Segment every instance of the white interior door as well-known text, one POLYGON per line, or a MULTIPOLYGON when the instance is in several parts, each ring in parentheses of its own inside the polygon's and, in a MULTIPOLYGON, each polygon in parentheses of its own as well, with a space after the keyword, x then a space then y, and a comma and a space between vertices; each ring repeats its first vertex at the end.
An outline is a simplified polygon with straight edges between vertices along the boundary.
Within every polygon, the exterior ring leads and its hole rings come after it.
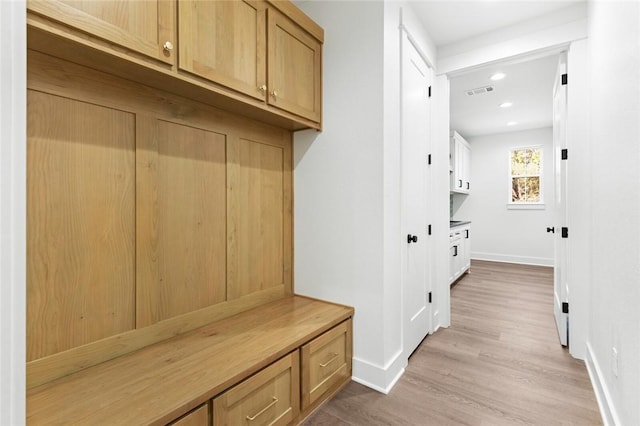
POLYGON ((406 354, 411 354, 429 332, 431 315, 428 300, 430 285, 427 265, 429 252, 428 247, 430 241, 427 230, 427 192, 430 185, 427 185, 428 149, 430 141, 430 110, 429 87, 431 83, 431 71, 407 36, 403 32, 402 47, 402 105, 401 114, 402 138, 401 142, 402 158, 402 192, 403 248, 402 252, 403 266, 402 288, 403 292, 403 345, 406 354))
POLYGON ((554 204, 554 212, 555 222, 553 226, 554 232, 554 314, 560 340, 563 346, 568 345, 568 313, 563 311, 568 310, 568 301, 569 293, 567 271, 568 246, 567 238, 563 236, 563 228, 566 228, 568 233, 567 214, 567 160, 562 160, 562 151, 567 148, 566 139, 567 105, 567 89, 566 80, 563 81, 563 75, 566 75, 566 54, 562 54, 559 62, 554 89, 554 119, 553 126, 555 195, 554 204), (567 309, 563 309, 563 303, 567 303, 567 309))

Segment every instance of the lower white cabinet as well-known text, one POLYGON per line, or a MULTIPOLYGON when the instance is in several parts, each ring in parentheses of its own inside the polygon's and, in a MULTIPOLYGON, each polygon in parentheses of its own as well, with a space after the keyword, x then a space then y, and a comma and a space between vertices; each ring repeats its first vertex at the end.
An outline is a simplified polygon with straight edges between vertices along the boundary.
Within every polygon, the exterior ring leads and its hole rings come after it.
POLYGON ((470 242, 471 240, 470 223, 466 223, 450 228, 449 261, 449 285, 453 284, 459 277, 470 269, 470 261, 471 255, 470 242))

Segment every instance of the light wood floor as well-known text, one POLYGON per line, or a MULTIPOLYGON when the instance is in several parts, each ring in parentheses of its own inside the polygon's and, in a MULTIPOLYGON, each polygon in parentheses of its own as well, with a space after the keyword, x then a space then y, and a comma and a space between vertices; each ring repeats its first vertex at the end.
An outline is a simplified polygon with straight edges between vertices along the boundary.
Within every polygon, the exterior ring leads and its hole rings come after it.
POLYGON ((308 420, 305 425, 518 425, 524 424, 547 425, 602 425, 596 401, 584 363, 574 359, 559 344, 552 311, 553 272, 551 268, 473 261, 471 273, 461 278, 451 291, 451 327, 440 330, 426 339, 410 359, 408 368, 388 396, 352 382, 308 420))

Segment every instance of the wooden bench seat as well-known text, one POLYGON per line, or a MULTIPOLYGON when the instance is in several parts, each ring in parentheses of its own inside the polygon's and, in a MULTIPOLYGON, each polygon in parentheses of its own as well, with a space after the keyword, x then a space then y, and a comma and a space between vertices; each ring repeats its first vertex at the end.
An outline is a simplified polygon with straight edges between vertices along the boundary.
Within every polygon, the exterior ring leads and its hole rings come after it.
MULTIPOLYGON (((302 346, 352 317, 352 308, 298 296, 290 296, 208 325, 193 331, 147 347, 29 390, 27 396, 27 424, 107 424, 112 425, 167 424, 225 391, 288 354, 299 350, 302 346)), ((348 359, 350 376, 352 356, 349 352, 348 359)))

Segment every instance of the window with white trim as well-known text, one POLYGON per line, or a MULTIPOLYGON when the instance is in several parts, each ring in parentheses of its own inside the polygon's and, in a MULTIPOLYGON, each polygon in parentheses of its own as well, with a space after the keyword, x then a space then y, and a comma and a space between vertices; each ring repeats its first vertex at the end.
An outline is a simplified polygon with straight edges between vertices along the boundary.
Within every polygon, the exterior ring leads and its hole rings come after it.
POLYGON ((513 148, 510 152, 509 159, 510 193, 509 204, 514 205, 539 205, 543 204, 542 189, 542 147, 539 146, 513 148))

